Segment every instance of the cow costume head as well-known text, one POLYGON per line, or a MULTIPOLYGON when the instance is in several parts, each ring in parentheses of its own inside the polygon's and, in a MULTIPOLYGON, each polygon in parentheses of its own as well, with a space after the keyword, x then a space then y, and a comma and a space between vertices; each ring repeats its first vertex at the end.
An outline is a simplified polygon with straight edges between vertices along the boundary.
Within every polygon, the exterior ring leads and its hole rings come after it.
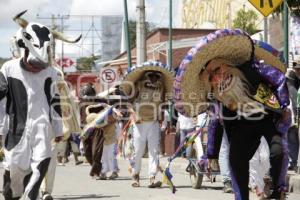
POLYGON ((51 55, 52 53, 51 48, 51 44, 54 39, 58 39, 70 43, 75 43, 79 41, 81 37, 81 34, 76 40, 71 40, 67 39, 64 35, 56 31, 52 30, 45 26, 41 24, 33 22, 28 22, 21 17, 27 10, 16 15, 13 19, 21 28, 17 32, 16 37, 17 43, 20 48, 24 48, 23 54, 22 56, 25 63, 27 67, 33 71, 38 71, 46 68, 51 65, 51 55))

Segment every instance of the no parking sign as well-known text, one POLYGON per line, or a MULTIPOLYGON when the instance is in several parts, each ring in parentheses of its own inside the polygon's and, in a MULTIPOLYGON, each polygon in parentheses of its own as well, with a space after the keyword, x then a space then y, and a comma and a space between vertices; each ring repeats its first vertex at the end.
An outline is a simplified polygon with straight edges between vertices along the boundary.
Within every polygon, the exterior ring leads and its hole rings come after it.
POLYGON ((113 68, 107 68, 109 67, 105 68, 104 68, 100 70, 100 73, 101 79, 103 82, 104 83, 109 84, 113 83, 118 80, 118 75, 117 70, 113 68))

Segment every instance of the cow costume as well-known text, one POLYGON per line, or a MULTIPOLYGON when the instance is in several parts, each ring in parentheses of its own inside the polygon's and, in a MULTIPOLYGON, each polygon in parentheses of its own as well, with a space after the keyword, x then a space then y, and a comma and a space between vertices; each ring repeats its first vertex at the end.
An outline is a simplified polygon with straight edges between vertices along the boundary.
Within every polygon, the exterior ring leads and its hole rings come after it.
POLYGON ((141 169, 141 160, 144 154, 146 145, 148 146, 149 158, 149 177, 150 181, 149 188, 160 187, 161 183, 159 182, 155 182, 155 177, 157 173, 159 165, 160 139, 159 115, 162 114, 161 107, 167 98, 166 98, 171 92, 171 88, 173 80, 173 74, 171 70, 160 62, 150 62, 152 61, 141 64, 143 65, 132 67, 124 78, 120 89, 126 94, 133 104, 131 111, 134 119, 133 130, 134 159, 133 174, 133 187, 140 187, 139 176, 141 169))
POLYGON ((54 38, 68 42, 77 42, 79 38, 74 41, 67 40, 62 34, 51 30, 39 23, 29 23, 21 17, 26 11, 25 11, 14 17, 14 21, 21 26, 16 35, 17 45, 23 49, 21 58, 11 60, 3 64, 0 73, 0 103, 6 107, 6 113, 1 112, 0 120, 2 125, 8 124, 8 126, 2 128, 4 136, 5 169, 3 195, 6 200, 37 200, 38 196, 40 185, 47 171, 51 156, 51 140, 54 136, 57 142, 63 134, 61 117, 60 98, 57 92, 56 83, 58 76, 57 70, 51 67, 51 49, 50 44, 54 38), (7 119, 7 123, 2 120, 7 119))
POLYGON ((253 41, 245 32, 238 30, 223 29, 203 37, 195 47, 190 50, 185 58, 181 63, 174 82, 174 98, 178 111, 190 117, 209 109, 212 114, 208 130, 208 147, 207 151, 210 165, 217 159, 222 137, 223 128, 225 128, 230 146, 229 158, 231 167, 231 174, 236 200, 249 200, 248 184, 249 180, 249 161, 254 154, 260 143, 260 138, 264 136, 270 148, 270 162, 271 166, 270 173, 275 188, 268 199, 284 199, 286 186, 285 181, 288 161, 286 133, 291 121, 290 112, 288 108, 289 102, 289 97, 284 75, 285 65, 280 61, 278 52, 266 43, 253 41))

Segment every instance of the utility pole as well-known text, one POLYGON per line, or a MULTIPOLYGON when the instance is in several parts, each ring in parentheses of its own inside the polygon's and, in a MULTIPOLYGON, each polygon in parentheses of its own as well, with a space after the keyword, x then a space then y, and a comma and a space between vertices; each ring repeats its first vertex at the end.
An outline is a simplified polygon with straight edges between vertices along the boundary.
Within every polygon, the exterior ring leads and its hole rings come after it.
POLYGON ((169 0, 169 46, 168 50, 169 48, 168 55, 168 65, 171 69, 172 67, 172 0, 169 0))
MULTIPOLYGON (((55 40, 53 39, 51 46, 52 46, 52 50, 53 54, 52 57, 52 61, 55 61, 55 51, 56 53, 55 48, 56 44, 55 46, 55 40)), ((52 14, 51 19, 51 29, 54 30, 56 29, 55 19, 54 14, 52 14)))
MULTIPOLYGON (((51 28, 54 29, 56 28, 55 20, 60 18, 61 22, 60 32, 63 33, 64 29, 64 21, 65 19, 69 19, 69 15, 62 15, 58 14, 57 16, 51 15, 51 17, 40 17, 38 13, 37 15, 37 19, 51 19, 51 28)), ((62 50, 61 55, 61 62, 63 65, 64 49, 64 43, 65 42, 61 41, 62 43, 62 47, 61 45, 62 50)), ((53 47, 53 57, 55 61, 55 40, 52 45, 53 47)), ((64 70, 62 65, 62 71, 64 70)))
POLYGON ((284 6, 283 15, 284 31, 284 56, 287 67, 288 67, 289 63, 289 40, 288 42, 289 38, 289 12, 287 2, 286 0, 283 2, 284 6))
POLYGON ((268 36, 269 32, 268 34, 269 30, 268 21, 268 17, 264 17, 264 42, 268 43, 269 39, 268 40, 268 36))
POLYGON ((141 64, 146 61, 146 39, 145 16, 145 0, 137 0, 137 8, 136 6, 137 11, 136 38, 137 56, 137 64, 141 64))
POLYGON ((128 17, 127 4, 127 0, 124 0, 124 8, 125 24, 125 29, 126 41, 127 57, 128 67, 128 71, 129 71, 132 65, 131 59, 131 55, 130 38, 129 28, 128 17))
MULTIPOLYGON (((61 52, 61 67, 63 74, 64 72, 64 66, 63 65, 64 61, 63 63, 64 57, 64 43, 65 42, 61 41, 62 46, 61 47, 62 51, 61 52)), ((64 29, 64 17, 61 17, 61 32, 63 35, 64 29)))
POLYGON ((231 28, 232 24, 232 18, 231 11, 232 13, 231 6, 231 1, 228 1, 227 3, 228 15, 227 28, 231 28))

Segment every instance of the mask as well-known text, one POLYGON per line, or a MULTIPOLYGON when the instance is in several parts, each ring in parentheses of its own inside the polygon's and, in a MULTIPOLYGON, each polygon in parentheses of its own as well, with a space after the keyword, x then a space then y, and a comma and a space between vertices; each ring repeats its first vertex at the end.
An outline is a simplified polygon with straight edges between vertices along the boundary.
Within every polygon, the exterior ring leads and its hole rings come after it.
POLYGON ((24 57, 26 62, 30 64, 32 67, 37 68, 44 69, 50 65, 51 52, 51 48, 50 46, 53 40, 53 36, 50 31, 47 27, 41 24, 37 23, 30 23, 24 28, 19 29, 16 35, 17 42, 20 47, 25 49, 25 50, 22 56, 24 57))
POLYGON ((14 17, 13 20, 21 27, 16 34, 16 38, 17 44, 20 48, 24 48, 25 50, 23 54, 24 61, 28 64, 33 68, 41 70, 47 68, 51 63, 51 44, 53 41, 53 39, 58 39, 70 43, 75 43, 79 41, 81 37, 81 34, 76 40, 70 40, 66 38, 63 34, 56 31, 52 30, 45 26, 41 24, 33 22, 28 22, 20 17, 27 11, 23 11, 14 17))

